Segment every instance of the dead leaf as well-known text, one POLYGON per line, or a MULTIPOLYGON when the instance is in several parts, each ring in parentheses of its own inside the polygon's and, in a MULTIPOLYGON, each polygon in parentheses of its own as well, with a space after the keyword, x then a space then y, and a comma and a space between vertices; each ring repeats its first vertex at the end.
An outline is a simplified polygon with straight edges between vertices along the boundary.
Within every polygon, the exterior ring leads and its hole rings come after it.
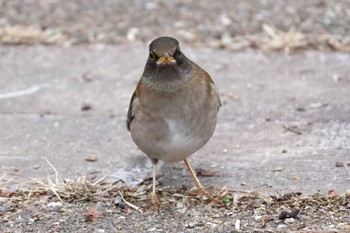
POLYGON ((32 217, 39 217, 43 216, 43 213, 41 212, 35 211, 32 213, 32 217))
POLYGON ((332 196, 337 194, 335 190, 333 189, 332 189, 328 191, 328 195, 332 196))
POLYGON ((202 177, 212 177, 217 176, 217 174, 213 172, 208 171, 203 169, 195 169, 197 176, 202 177))
POLYGON ((86 217, 86 221, 94 221, 98 219, 103 217, 101 213, 102 212, 100 212, 94 207, 90 207, 87 212, 86 217))
POLYGON ((265 216, 261 218, 261 228, 265 228, 266 224, 269 222, 275 220, 271 217, 269 217, 265 216))

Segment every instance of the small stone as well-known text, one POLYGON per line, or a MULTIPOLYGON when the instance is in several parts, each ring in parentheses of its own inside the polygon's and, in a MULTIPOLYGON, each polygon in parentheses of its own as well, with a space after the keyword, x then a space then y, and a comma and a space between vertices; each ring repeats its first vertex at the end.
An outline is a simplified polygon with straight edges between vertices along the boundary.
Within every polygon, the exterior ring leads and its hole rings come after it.
POLYGON ((197 224, 195 222, 191 222, 187 224, 186 227, 186 228, 193 229, 197 224))
POLYGON ((240 229, 240 221, 241 220, 237 219, 235 221, 235 230, 239 231, 240 229))
POLYGON ((35 222, 35 219, 29 219, 28 221, 28 225, 30 225, 35 222))
POLYGON ((84 103, 81 107, 81 111, 87 111, 92 109, 92 105, 87 103, 84 103))
POLYGON ((178 201, 176 204, 176 208, 177 208, 181 209, 185 207, 184 203, 182 202, 184 201, 178 201))
POLYGON ((49 208, 50 207, 59 207, 63 206, 63 203, 61 202, 51 202, 47 204, 49 208))
POLYGON ((280 224, 276 227, 279 228, 286 228, 288 226, 284 224, 280 224))
POLYGON ((264 120, 267 122, 271 121, 271 117, 267 116, 266 116, 264 120))
POLYGON ((97 161, 99 159, 94 155, 88 155, 85 159, 86 161, 93 162, 97 161))
POLYGON ((295 221, 295 219, 293 218, 289 218, 285 219, 286 224, 287 223, 291 223, 295 221))
POLYGON ((120 196, 117 196, 114 201, 114 204, 118 206, 122 209, 124 209, 125 208, 125 204, 123 202, 120 196))
POLYGON ((234 100, 238 100, 239 98, 239 96, 233 93, 229 93, 228 96, 230 99, 234 100))
POLYGON ((312 108, 318 108, 325 107, 329 104, 325 103, 311 103, 310 106, 312 108))
POLYGON ((333 74, 332 77, 333 81, 336 83, 338 83, 341 79, 342 77, 337 74, 333 74))
POLYGON ((252 218, 253 217, 255 220, 259 220, 263 217, 259 214, 255 214, 257 213, 253 214, 252 218))
POLYGON ((288 150, 284 149, 280 152, 285 153, 287 153, 287 151, 288 150))
POLYGON ((139 28, 133 27, 131 27, 128 31, 126 37, 129 41, 135 41, 137 36, 138 35, 140 31, 139 28))
POLYGON ((222 220, 218 219, 214 219, 213 222, 217 224, 222 224, 224 222, 222 220))
POLYGON ((335 165, 337 167, 344 167, 344 163, 342 162, 336 162, 335 165))
POLYGON ((275 167, 273 170, 273 172, 279 172, 283 171, 283 167, 275 167))

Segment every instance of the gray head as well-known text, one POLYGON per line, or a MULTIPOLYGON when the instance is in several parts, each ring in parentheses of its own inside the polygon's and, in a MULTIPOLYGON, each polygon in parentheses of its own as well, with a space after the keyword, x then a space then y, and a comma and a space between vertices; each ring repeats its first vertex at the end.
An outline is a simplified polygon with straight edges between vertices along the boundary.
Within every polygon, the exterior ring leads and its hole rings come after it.
POLYGON ((189 80, 189 74, 192 68, 191 62, 181 51, 179 46, 179 42, 175 39, 170 37, 159 37, 151 42, 149 46, 149 55, 142 78, 144 82, 156 88, 160 85, 163 89, 168 86, 167 90, 174 88, 179 87, 179 85, 184 84, 189 80))

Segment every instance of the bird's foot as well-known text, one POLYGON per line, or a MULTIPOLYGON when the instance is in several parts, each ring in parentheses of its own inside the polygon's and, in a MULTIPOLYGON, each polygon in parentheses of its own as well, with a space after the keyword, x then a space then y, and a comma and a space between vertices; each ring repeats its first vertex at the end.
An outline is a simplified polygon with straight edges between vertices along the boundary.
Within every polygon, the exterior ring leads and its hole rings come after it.
POLYGON ((204 189, 202 188, 200 189, 198 189, 198 193, 202 195, 205 195, 208 199, 217 204, 221 206, 225 205, 224 204, 222 201, 215 197, 214 197, 204 189))
POLYGON ((156 193, 151 193, 151 201, 153 205, 158 206, 160 205, 160 202, 158 196, 157 197, 156 193))

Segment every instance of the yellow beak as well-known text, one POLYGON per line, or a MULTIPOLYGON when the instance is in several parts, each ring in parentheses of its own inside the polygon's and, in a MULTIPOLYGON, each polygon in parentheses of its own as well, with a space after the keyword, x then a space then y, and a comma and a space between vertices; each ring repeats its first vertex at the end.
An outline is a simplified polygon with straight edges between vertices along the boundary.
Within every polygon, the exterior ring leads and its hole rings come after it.
POLYGON ((176 60, 166 52, 164 52, 161 57, 157 60, 157 63, 158 65, 163 64, 172 64, 176 63, 176 60))

